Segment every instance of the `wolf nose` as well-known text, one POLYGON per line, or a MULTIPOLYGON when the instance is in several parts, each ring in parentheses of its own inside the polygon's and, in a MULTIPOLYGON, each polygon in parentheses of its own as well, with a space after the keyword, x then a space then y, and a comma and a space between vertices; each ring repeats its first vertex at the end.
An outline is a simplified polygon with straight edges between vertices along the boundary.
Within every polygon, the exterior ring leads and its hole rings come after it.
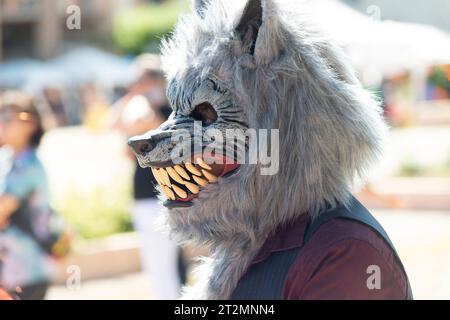
POLYGON ((130 138, 128 141, 128 145, 132 148, 135 153, 140 155, 144 155, 149 152, 155 147, 151 138, 144 139, 140 137, 133 137, 135 138, 130 138))

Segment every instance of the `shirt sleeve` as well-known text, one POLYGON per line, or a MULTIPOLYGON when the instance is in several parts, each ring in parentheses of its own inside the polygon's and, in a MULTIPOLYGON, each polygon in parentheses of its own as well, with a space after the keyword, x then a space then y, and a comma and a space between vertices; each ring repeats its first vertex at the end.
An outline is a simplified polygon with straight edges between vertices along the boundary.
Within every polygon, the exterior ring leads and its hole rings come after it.
POLYGON ((40 184, 45 182, 45 175, 42 168, 36 165, 32 165, 34 166, 29 166, 20 170, 13 170, 7 175, 4 192, 5 194, 12 195, 20 201, 24 201, 32 192, 39 188, 40 184))
POLYGON ((368 242, 354 239, 345 239, 334 244, 324 251, 308 265, 307 278, 304 271, 294 272, 292 277, 287 282, 285 293, 285 299, 324 300, 341 300, 404 299, 406 295, 406 279, 398 279, 398 275, 403 273, 392 255, 392 261, 387 261, 381 253, 368 242))

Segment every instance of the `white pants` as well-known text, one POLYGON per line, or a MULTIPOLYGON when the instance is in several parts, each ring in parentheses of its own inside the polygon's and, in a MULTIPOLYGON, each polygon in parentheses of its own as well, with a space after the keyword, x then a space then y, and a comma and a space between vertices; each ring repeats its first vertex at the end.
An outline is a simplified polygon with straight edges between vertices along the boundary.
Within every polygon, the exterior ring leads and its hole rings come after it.
POLYGON ((181 284, 178 271, 178 249, 175 243, 169 239, 169 236, 156 228, 155 223, 156 219, 161 216, 161 205, 157 199, 146 199, 144 200, 136 200, 133 209, 133 220, 135 228, 140 233, 141 245, 141 256, 143 269, 149 275, 152 295, 156 300, 160 300, 179 299, 181 284))

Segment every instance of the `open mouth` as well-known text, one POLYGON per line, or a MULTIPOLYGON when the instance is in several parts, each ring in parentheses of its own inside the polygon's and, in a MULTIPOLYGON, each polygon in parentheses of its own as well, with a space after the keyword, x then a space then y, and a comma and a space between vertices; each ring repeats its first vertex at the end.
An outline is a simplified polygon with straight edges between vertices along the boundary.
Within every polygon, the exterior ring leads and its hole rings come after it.
POLYGON ((224 156, 223 164, 214 163, 210 164, 198 156, 193 162, 185 162, 163 167, 151 167, 154 176, 159 185, 162 192, 167 199, 163 205, 169 208, 178 207, 188 207, 192 205, 192 200, 205 188, 212 183, 217 183, 218 177, 222 177, 231 174, 240 166, 224 156))

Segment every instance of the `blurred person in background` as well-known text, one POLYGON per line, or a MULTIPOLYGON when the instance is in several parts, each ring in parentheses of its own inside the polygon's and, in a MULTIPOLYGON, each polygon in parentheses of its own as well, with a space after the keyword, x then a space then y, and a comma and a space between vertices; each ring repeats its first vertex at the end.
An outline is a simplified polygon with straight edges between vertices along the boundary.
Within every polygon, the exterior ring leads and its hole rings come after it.
POLYGON ((81 87, 82 100, 83 110, 83 122, 86 127, 92 130, 100 130, 104 128, 105 122, 107 117, 109 104, 106 98, 99 89, 93 84, 87 84, 81 87))
POLYGON ((36 153, 36 149, 44 132, 40 115, 31 97, 22 92, 8 91, 0 96, 0 248, 1 254, 0 287, 4 288, 17 298, 38 300, 44 298, 54 271, 54 263, 51 257, 52 251, 59 237, 59 233, 53 219, 55 216, 49 205, 49 197, 46 173, 36 153))
MULTIPOLYGON (((162 208, 157 197, 158 193, 155 187, 157 183, 150 169, 144 169, 139 166, 134 156, 130 151, 130 156, 135 162, 135 170, 133 182, 134 190, 133 222, 136 230, 141 234, 141 255, 143 267, 150 277, 152 295, 156 299, 177 299, 180 294, 181 285, 185 280, 184 264, 178 246, 162 231, 154 224, 159 217, 162 208)), ((167 119, 172 111, 166 99, 165 92, 165 80, 161 71, 159 57, 155 55, 146 54, 137 59, 137 66, 139 73, 137 81, 131 85, 129 92, 114 105, 115 113, 112 122, 112 127, 119 130, 128 137, 139 135, 156 128, 167 119)))
MULTIPOLYGON (((11 296, 3 289, 0 283, 0 300, 12 300, 11 296)), ((2 252, 0 248, 0 273, 1 275, 2 265, 2 252)))
POLYGON ((5 291, 1 289, 0 290, 0 300, 12 300, 12 299, 9 294, 5 291))
POLYGON ((68 125, 68 121, 64 104, 62 94, 62 90, 55 87, 45 87, 42 92, 43 97, 48 104, 55 119, 57 127, 62 127, 68 125))

